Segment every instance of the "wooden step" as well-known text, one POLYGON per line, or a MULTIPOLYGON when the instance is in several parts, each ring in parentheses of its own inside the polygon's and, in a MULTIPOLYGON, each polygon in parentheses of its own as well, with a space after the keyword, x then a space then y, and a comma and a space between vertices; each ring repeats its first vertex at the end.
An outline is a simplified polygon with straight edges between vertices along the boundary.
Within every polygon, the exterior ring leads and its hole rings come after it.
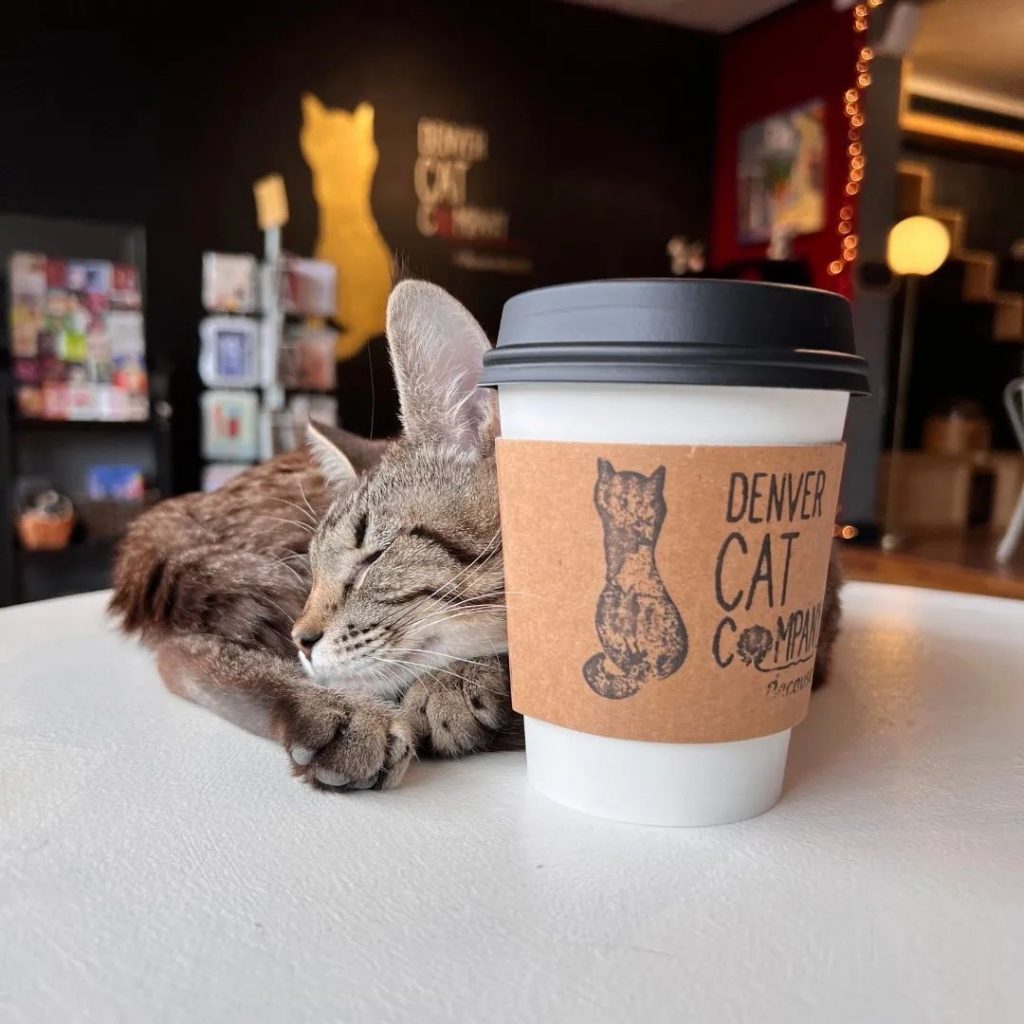
POLYGON ((933 179, 930 169, 925 165, 909 161, 901 161, 898 165, 898 209, 900 218, 923 213, 931 206, 933 179))
POLYGON ((1024 295, 1010 292, 994 293, 995 312, 993 324, 993 340, 1004 342, 1024 341, 1024 295))
POLYGON ((996 291, 1001 280, 1007 276, 1007 268, 1001 268, 994 253, 965 249, 966 229, 966 216, 960 208, 933 205, 933 174, 926 165, 912 161, 901 161, 898 165, 898 204, 900 217, 923 215, 933 217, 945 226, 950 236, 950 262, 936 275, 936 282, 946 286, 958 276, 962 276, 962 300, 966 303, 986 303, 993 309, 992 336, 996 342, 1013 342, 1024 340, 1024 294, 1014 291, 996 291))
POLYGON ((936 206, 929 206, 925 212, 945 226, 950 235, 951 253, 955 254, 964 250, 965 232, 965 217, 962 210, 950 207, 936 206))
POLYGON ((963 250, 955 254, 955 257, 963 262, 965 268, 963 297, 966 301, 977 302, 993 302, 997 269, 997 262, 993 253, 979 251, 963 250))

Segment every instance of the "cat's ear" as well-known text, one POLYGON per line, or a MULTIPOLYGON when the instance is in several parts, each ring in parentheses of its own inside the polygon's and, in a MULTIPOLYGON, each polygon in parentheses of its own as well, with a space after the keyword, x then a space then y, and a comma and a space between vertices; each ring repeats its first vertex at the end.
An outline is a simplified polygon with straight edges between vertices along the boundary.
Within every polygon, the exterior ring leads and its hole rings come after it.
POLYGON ((385 450, 392 442, 388 439, 370 439, 333 425, 311 420, 308 425, 319 434, 321 439, 330 443, 348 460, 356 474, 363 474, 376 466, 385 450))
POLYGON ((353 118, 355 125, 360 132, 372 139, 374 126, 374 108, 370 103, 363 101, 358 104, 353 113, 353 118))
POLYGON ((665 466, 659 466, 648 478, 650 489, 654 494, 659 495, 663 494, 663 490, 666 472, 665 466))
POLYGON ((405 280, 396 285, 391 294, 387 310, 387 334, 392 364, 398 389, 404 433, 411 438, 449 439, 472 448, 487 440, 487 432, 494 429, 493 399, 489 391, 477 387, 482 371, 482 356, 490 347, 487 337, 475 319, 457 300, 436 285, 419 280, 405 280))
POLYGON ((306 429, 306 438, 312 457, 330 485, 336 486, 356 479, 357 473, 351 461, 329 435, 329 428, 310 420, 306 429))
POLYGON ((614 474, 614 469, 609 460, 602 458, 598 458, 598 473, 600 482, 609 482, 614 474))
POLYGON ((306 125, 315 125, 325 117, 327 112, 325 107, 316 95, 307 92, 302 95, 301 99, 303 120, 306 125))

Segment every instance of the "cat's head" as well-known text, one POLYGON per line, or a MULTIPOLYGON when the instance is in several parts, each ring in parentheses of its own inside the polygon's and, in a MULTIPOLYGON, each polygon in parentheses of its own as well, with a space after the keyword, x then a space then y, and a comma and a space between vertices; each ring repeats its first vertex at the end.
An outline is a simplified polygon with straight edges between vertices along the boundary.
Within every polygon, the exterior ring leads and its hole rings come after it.
POLYGON ((358 206, 369 201, 370 184, 377 166, 379 154, 374 139, 374 107, 368 103, 362 102, 352 111, 325 107, 315 95, 308 93, 301 98, 303 119, 300 137, 300 145, 304 158, 312 170, 314 193, 319 207, 358 206))
POLYGON ((598 458, 598 477, 595 489, 595 506, 607 528, 629 531, 636 535, 637 539, 653 542, 664 519, 666 508, 663 494, 665 469, 662 465, 648 476, 633 471, 616 471, 609 460, 598 458))
POLYGON ((320 432, 313 430, 309 441, 324 473, 340 490, 309 547, 313 581, 310 597, 292 632, 302 659, 315 678, 324 684, 388 696, 397 695, 424 669, 441 667, 457 676, 460 662, 506 650, 502 557, 495 470, 493 397, 477 387, 488 340, 472 316, 441 288, 419 281, 404 281, 394 288, 388 305, 387 332, 401 406, 403 436, 386 447, 375 467, 359 477, 345 454, 320 432))

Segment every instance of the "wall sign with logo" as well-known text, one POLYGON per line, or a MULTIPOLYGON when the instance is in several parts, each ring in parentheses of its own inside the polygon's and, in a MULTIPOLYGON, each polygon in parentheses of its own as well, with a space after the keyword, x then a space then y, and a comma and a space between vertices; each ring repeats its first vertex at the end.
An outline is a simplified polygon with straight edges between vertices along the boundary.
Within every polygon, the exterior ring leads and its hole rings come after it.
POLYGON ((503 207, 478 205, 472 202, 470 182, 473 169, 485 163, 489 156, 489 134, 479 126, 458 124, 440 119, 423 117, 417 124, 417 156, 413 176, 417 205, 416 224, 420 235, 445 241, 453 246, 452 262, 466 269, 495 271, 505 273, 530 273, 533 264, 521 251, 521 247, 509 238, 510 215, 503 207))

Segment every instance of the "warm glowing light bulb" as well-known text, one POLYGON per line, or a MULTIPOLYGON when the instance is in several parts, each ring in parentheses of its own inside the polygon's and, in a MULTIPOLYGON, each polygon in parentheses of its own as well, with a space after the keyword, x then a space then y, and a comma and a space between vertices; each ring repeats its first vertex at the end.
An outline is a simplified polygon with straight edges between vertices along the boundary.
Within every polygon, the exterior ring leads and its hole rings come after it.
POLYGON ((950 235, 945 225, 933 218, 919 215, 906 218, 895 225, 889 232, 887 247, 887 264, 895 274, 914 274, 924 276, 935 272, 945 262, 950 250, 950 235))
POLYGON ((853 215, 853 208, 850 206, 843 206, 840 211, 840 218, 845 221, 852 219, 853 215))
POLYGON ((828 269, 829 274, 834 276, 840 274, 843 269, 843 262, 836 260, 838 261, 833 261, 829 264, 828 269))

